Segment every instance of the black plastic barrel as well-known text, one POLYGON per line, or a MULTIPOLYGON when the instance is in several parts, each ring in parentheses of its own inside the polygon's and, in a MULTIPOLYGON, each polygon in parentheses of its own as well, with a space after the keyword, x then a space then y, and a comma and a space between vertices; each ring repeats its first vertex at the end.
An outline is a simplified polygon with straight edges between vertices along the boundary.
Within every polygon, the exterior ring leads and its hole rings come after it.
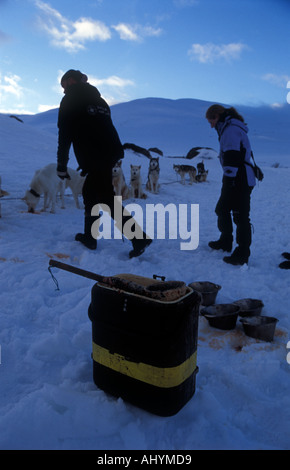
MULTIPOLYGON (((200 295, 188 287, 185 295, 175 301, 165 302, 112 288, 96 283, 92 289, 89 310, 89 317, 92 322, 93 358, 93 378, 96 385, 103 390, 150 412, 162 416, 169 416, 175 414, 188 402, 195 392, 196 375, 198 368, 196 364, 197 348, 198 322, 200 295)), ((148 277, 143 280, 148 283, 148 277)))

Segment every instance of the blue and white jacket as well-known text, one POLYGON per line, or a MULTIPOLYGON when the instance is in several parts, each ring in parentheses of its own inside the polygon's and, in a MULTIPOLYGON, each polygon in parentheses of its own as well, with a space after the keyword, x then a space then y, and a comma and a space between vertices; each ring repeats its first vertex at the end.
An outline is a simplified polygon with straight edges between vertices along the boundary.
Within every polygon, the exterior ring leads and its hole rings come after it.
MULTIPOLYGON (((216 129, 219 137, 220 147, 220 153, 219 158, 223 169, 224 177, 233 178, 237 178, 239 169, 245 168, 245 172, 248 186, 252 187, 256 185, 256 180, 252 165, 251 152, 251 147, 247 133, 248 133, 248 128, 243 122, 230 116, 226 116, 224 121, 219 121, 216 125, 216 129)), ((242 174, 241 170, 238 174, 242 174)))

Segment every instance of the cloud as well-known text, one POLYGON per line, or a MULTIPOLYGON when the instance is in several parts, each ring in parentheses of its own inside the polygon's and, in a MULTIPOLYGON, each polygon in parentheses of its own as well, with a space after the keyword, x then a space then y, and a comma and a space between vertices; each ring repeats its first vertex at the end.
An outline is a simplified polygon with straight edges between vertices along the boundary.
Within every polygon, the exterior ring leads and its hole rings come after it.
POLYGON ((239 59, 242 51, 248 47, 244 44, 240 43, 233 43, 218 45, 211 43, 205 44, 193 44, 188 52, 188 54, 192 60, 197 60, 201 63, 212 63, 218 60, 223 59, 227 61, 239 59))
POLYGON ((123 88, 129 86, 133 86, 134 84, 133 80, 125 79, 121 78, 117 76, 111 76, 105 79, 99 79, 93 78, 89 80, 91 84, 98 86, 106 85, 109 86, 119 88, 123 88))
POLYGON ((271 108, 276 109, 280 109, 284 107, 284 104, 283 103, 279 103, 275 102, 276 103, 272 103, 271 106, 270 104, 271 108))
POLYGON ((154 37, 159 36, 162 32, 161 28, 155 28, 151 26, 144 26, 137 24, 133 25, 125 23, 121 23, 114 25, 110 28, 100 21, 89 18, 81 17, 75 21, 71 21, 64 17, 60 12, 53 8, 47 3, 41 0, 34 0, 36 7, 40 10, 40 15, 38 19, 39 25, 42 30, 50 36, 52 44, 58 48, 62 48, 70 52, 76 52, 85 48, 86 41, 94 41, 96 40, 104 42, 112 38, 111 28, 117 32, 122 40, 140 42, 146 37, 154 37))
POLYGON ((101 41, 105 41, 111 38, 111 31, 103 22, 83 17, 73 22, 64 17, 55 9, 48 4, 40 0, 36 0, 35 4, 43 15, 39 17, 39 24, 42 30, 43 30, 51 37, 51 41, 54 46, 65 49, 69 52, 77 52, 77 51, 85 48, 84 44, 88 41, 92 41, 96 40, 101 41))
POLYGON ((278 87, 283 88, 287 87, 288 89, 288 81, 290 80, 290 76, 288 75, 279 75, 271 73, 269 73, 262 76, 262 80, 267 81, 272 84, 278 87))
POLYGON ((133 41, 142 41, 146 37, 156 37, 163 33, 162 32, 161 28, 154 28, 150 26, 132 25, 125 23, 121 23, 114 25, 111 27, 116 30, 122 40, 133 41))
POLYGON ((43 105, 41 103, 38 107, 38 112, 40 113, 48 111, 52 109, 55 109, 59 107, 59 104, 55 105, 43 105))
POLYGON ((88 77, 89 83, 99 88, 102 95, 109 105, 115 104, 119 102, 123 102, 128 100, 128 96, 125 90, 129 87, 135 87, 135 82, 129 79, 125 79, 114 75, 106 78, 99 78, 91 76, 88 77))
POLYGON ((9 94, 14 96, 16 98, 21 98, 23 93, 23 90, 19 83, 22 79, 20 77, 14 74, 15 75, 6 75, 2 78, 1 74, 0 77, 0 95, 1 99, 5 98, 5 94, 9 94))
POLYGON ((112 26, 119 34, 121 39, 126 40, 136 41, 138 40, 138 36, 134 30, 134 28, 133 27, 129 25, 124 23, 120 23, 120 24, 113 26, 112 26))
POLYGON ((20 85, 21 79, 18 75, 14 74, 0 74, 0 100, 1 106, 0 113, 28 114, 31 112, 25 110, 24 105, 22 101, 26 94, 29 94, 29 90, 25 89, 20 85))

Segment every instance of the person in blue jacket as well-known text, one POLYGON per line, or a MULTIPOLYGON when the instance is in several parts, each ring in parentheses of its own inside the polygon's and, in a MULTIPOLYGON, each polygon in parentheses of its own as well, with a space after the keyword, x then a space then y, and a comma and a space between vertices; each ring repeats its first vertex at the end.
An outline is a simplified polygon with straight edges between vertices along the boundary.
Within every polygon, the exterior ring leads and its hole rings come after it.
POLYGON ((233 243, 233 227, 232 218, 236 226, 236 238, 237 246, 230 256, 226 256, 222 259, 227 263, 235 265, 242 265, 249 262, 251 239, 250 206, 251 192, 256 183, 256 180, 251 161, 252 150, 247 133, 248 129, 242 117, 234 107, 226 108, 218 104, 214 104, 207 109, 206 117, 212 128, 215 128, 218 134, 220 149, 219 159, 223 170, 223 174, 221 194, 215 209, 217 216, 217 222, 218 228, 221 233, 219 239, 215 241, 211 241, 207 244, 213 249, 231 252, 233 243))

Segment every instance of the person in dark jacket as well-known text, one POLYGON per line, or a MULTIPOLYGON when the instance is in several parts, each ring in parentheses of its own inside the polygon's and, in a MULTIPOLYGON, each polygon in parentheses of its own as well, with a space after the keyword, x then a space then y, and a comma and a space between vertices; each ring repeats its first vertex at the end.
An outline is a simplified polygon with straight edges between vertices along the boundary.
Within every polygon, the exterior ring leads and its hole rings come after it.
MULTIPOLYGON (((85 210, 84 233, 78 233, 75 238, 90 249, 96 249, 97 245, 96 239, 92 235, 92 225, 99 216, 92 216, 92 208, 97 204, 106 204, 110 209, 112 217, 114 218, 114 191, 112 183, 112 169, 116 162, 124 157, 124 151, 117 132, 112 122, 110 109, 107 103, 101 96, 97 88, 89 84, 87 76, 79 71, 71 69, 66 72, 60 80, 65 94, 60 105, 58 117, 58 128, 57 173, 60 178, 69 178, 67 171, 70 147, 73 146, 74 153, 82 175, 86 176, 82 192, 85 210)), ((132 238, 133 250, 129 253, 130 257, 139 256, 152 241, 144 232, 142 238, 132 238)), ((128 215, 122 219, 121 232, 125 222, 132 217, 128 215)))
POLYGON ((223 258, 225 262, 235 265, 242 265, 248 261, 250 255, 251 235, 250 212, 250 200, 252 190, 256 183, 251 158, 252 153, 249 139, 247 135, 248 129, 244 122, 243 118, 233 107, 229 108, 216 104, 208 108, 206 113, 206 117, 212 128, 215 128, 218 134, 220 146, 220 152, 219 157, 223 172, 223 176, 221 194, 215 209, 218 219, 218 228, 221 233, 219 240, 209 242, 209 246, 213 249, 222 250, 228 252, 232 252, 233 236, 233 231, 232 216, 236 227, 236 238, 237 246, 231 255, 223 258))

